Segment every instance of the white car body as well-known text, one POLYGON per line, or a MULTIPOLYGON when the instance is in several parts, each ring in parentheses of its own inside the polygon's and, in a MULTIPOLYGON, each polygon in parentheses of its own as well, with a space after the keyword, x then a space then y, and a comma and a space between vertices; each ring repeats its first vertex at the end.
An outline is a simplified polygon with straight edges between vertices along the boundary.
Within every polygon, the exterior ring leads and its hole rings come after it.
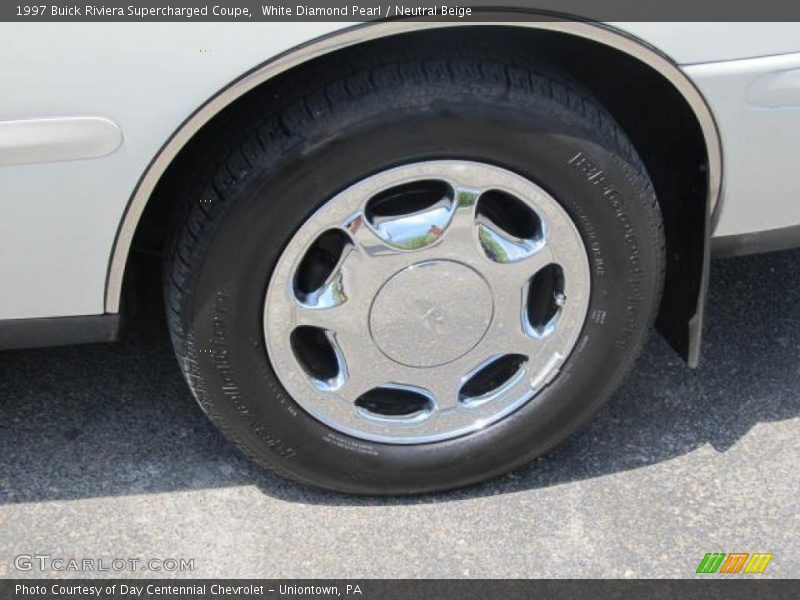
MULTIPOLYGON (((147 201, 148 177, 154 181, 169 158, 161 151, 170 142, 178 146, 191 131, 181 129, 200 108, 210 115, 224 103, 216 96, 262 65, 289 68, 310 56, 308 48, 335 48, 338 43, 353 43, 353 31, 368 37, 380 26, 322 22, 316 23, 7 23, 0 26, 4 49, 0 61, 4 83, 0 103, 0 264, 0 321, 118 313, 122 276, 133 229, 147 201)), ((800 29, 793 23, 615 23, 604 26, 582 25, 600 31, 606 44, 609 33, 629 48, 641 47, 646 55, 656 48, 696 89, 714 121, 705 123, 708 144, 718 143, 715 170, 713 238, 726 239, 781 231, 800 226, 800 210, 795 173, 800 125, 800 29)))

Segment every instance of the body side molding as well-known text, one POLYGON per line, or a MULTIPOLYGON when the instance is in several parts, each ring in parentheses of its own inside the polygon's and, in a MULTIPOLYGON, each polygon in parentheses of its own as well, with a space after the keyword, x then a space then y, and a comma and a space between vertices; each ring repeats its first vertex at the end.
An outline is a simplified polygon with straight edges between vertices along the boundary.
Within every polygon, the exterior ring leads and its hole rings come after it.
POLYGON ((118 313, 111 315, 93 315, 69 317, 12 319, 0 320, 0 350, 54 346, 117 341, 121 325, 121 317, 118 313))
POLYGON ((800 247, 800 226, 795 225, 776 229, 752 233, 729 235, 712 238, 711 243, 712 258, 721 258, 794 249, 800 247))

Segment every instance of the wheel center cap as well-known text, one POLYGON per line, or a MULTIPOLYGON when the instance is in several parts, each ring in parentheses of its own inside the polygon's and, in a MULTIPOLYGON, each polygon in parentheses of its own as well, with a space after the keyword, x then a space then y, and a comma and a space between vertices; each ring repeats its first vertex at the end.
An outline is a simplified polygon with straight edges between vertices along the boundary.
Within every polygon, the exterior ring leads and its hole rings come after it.
POLYGON ((460 263, 447 260, 435 260, 415 264, 397 273, 386 282, 375 297, 370 311, 369 322, 372 338, 384 354, 398 363, 416 367, 433 367, 453 361, 471 350, 483 337, 491 321, 493 310, 493 303, 490 289, 484 278, 471 268, 460 263))

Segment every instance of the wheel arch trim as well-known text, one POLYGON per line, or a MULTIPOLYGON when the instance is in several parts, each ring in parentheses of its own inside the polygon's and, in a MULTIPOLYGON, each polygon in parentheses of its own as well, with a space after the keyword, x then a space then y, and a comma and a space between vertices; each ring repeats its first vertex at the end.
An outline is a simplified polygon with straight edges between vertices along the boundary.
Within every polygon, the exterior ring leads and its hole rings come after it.
POLYGON ((339 49, 382 38, 418 31, 449 27, 516 27, 557 32, 597 42, 618 50, 648 65, 671 83, 691 108, 700 127, 705 141, 708 166, 707 204, 710 221, 706 229, 709 236, 720 209, 722 185, 722 145, 713 113, 698 89, 671 59, 649 44, 622 31, 600 23, 558 20, 460 22, 420 22, 412 19, 355 25, 310 41, 270 59, 229 84, 192 113, 178 128, 159 150, 140 178, 127 205, 115 237, 107 272, 104 305, 105 313, 118 313, 120 308, 124 274, 134 234, 150 198, 165 171, 191 138, 212 118, 231 103, 256 87, 295 67, 339 49))

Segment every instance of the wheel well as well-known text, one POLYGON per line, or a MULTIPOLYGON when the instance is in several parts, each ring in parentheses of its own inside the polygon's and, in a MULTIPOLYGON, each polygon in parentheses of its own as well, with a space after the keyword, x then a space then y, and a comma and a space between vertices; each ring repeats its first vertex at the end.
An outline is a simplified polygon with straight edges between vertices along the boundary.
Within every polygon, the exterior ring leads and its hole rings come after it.
MULTIPOLYGON (((667 243, 667 269, 663 299, 657 322, 658 329, 681 355, 696 364, 698 345, 698 306, 702 306, 707 262, 708 192, 708 158, 703 131, 692 108, 673 84, 653 68, 624 52, 598 42, 561 32, 498 25, 483 27, 480 40, 534 55, 575 79, 596 96, 620 124, 641 157, 653 182, 663 216, 667 243)), ((432 29, 368 41, 335 51, 297 66, 268 80, 225 107, 186 143, 159 180, 136 228, 124 275, 122 296, 126 306, 149 302, 140 283, 144 271, 153 270, 152 256, 160 253, 169 228, 170 217, 176 186, 186 184, 186 174, 199 155, 204 154, 216 127, 243 126, 241 116, 266 99, 284 96, 334 66, 338 69, 346 68, 354 54, 378 56, 386 46, 401 44, 430 47, 432 53, 438 44, 474 40, 474 28, 432 29)))

